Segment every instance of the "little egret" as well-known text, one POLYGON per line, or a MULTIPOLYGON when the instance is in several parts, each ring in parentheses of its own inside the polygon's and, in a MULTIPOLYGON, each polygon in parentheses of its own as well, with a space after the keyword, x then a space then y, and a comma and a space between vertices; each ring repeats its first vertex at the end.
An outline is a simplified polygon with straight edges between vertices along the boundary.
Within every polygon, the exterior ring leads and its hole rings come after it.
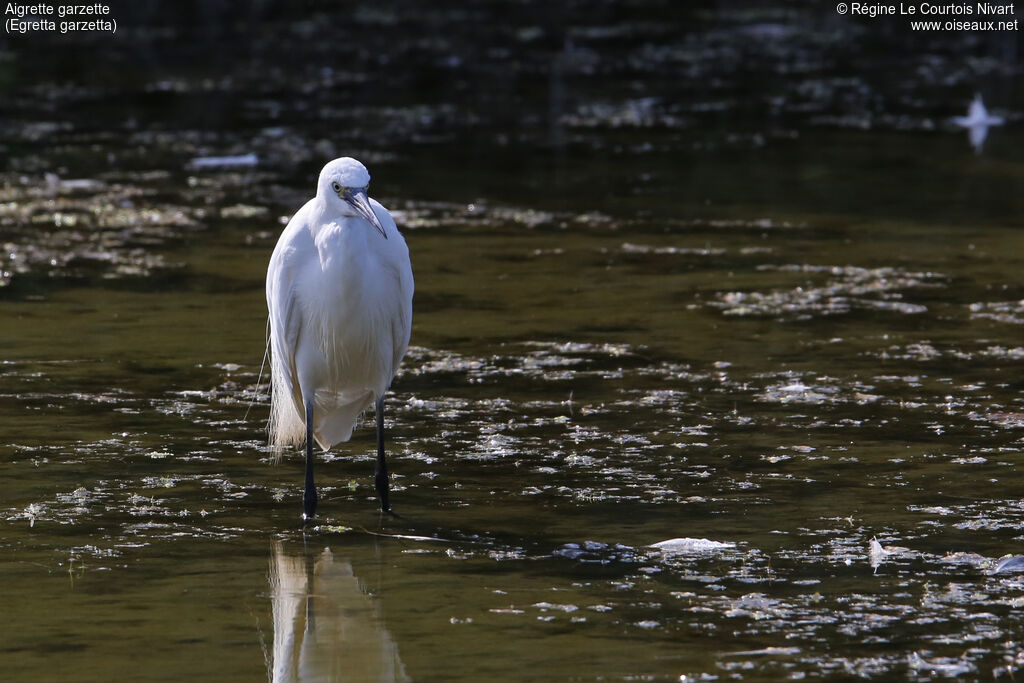
POLYGON ((413 275, 407 246, 388 210, 367 195, 370 174, 360 161, 346 157, 326 163, 319 176, 316 195, 293 216, 279 238, 268 267, 266 293, 269 312, 269 344, 271 355, 271 387, 270 442, 278 451, 293 444, 305 443, 304 519, 314 516, 318 500, 313 478, 314 440, 326 451, 338 443, 349 440, 356 420, 371 403, 376 403, 377 459, 375 482, 382 512, 390 512, 388 478, 384 445, 384 396, 408 347, 412 319, 413 275))
POLYGON ((967 116, 963 117, 953 117, 954 123, 963 127, 968 128, 981 125, 990 126, 1002 125, 1005 120, 1001 117, 990 115, 983 101, 981 93, 976 93, 974 99, 969 106, 967 116))
POLYGON ((984 104, 981 94, 977 93, 969 108, 967 116, 952 118, 953 123, 967 129, 970 144, 977 154, 981 153, 987 136, 989 127, 1003 125, 1004 118, 990 115, 984 104))

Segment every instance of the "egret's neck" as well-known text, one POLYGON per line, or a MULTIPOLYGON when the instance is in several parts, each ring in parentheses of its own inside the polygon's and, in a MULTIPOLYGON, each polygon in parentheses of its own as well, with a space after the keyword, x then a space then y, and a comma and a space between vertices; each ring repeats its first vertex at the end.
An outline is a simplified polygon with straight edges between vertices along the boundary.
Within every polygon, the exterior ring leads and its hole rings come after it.
POLYGON ((324 273, 333 273, 336 277, 353 278, 364 269, 368 250, 368 236, 373 229, 362 218, 329 203, 325 204, 318 202, 316 209, 317 216, 310 224, 311 235, 318 251, 321 268, 324 273))
POLYGON ((311 227, 315 239, 318 233, 326 229, 344 228, 351 233, 349 225, 357 216, 348 205, 335 197, 324 197, 319 192, 314 201, 314 213, 316 220, 312 220, 311 227))

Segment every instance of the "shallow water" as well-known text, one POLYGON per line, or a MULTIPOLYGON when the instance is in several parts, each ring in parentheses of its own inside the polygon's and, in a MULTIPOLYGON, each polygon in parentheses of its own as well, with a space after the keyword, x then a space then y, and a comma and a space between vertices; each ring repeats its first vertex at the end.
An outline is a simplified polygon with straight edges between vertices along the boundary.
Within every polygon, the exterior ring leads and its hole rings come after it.
POLYGON ((311 40, 313 18, 265 13, 211 35, 171 28, 125 7, 123 43, 100 43, 91 72, 33 50, 27 39, 7 38, 2 64, 0 211, 0 581, 3 587, 2 663, 12 680, 122 678, 127 668, 136 680, 768 680, 833 677, 936 679, 1012 676, 1024 662, 1022 562, 1024 513, 1016 467, 1024 444, 1021 135, 1015 126, 1020 68, 1005 39, 908 45, 795 4, 760 12, 733 7, 662 20, 607 5, 590 17, 519 14, 494 5, 437 11, 447 31, 386 47, 381 33, 410 31, 431 16, 395 13, 389 4, 357 15, 369 49, 311 40), (371 421, 318 463, 319 525, 300 529, 302 461, 297 453, 275 463, 264 445, 268 387, 262 376, 265 266, 282 225, 308 194, 323 159, 343 152, 362 157, 375 176, 371 193, 392 209, 412 251, 417 286, 412 344, 388 403, 394 518, 379 518, 372 483, 374 440, 371 421), (963 132, 945 126, 981 86, 1008 121, 975 153, 963 132), (202 59, 246 35, 250 52, 211 66, 202 59), (193 158, 257 153, 257 165, 204 166, 193 158), (289 35, 295 52, 274 62, 272 36, 289 35))

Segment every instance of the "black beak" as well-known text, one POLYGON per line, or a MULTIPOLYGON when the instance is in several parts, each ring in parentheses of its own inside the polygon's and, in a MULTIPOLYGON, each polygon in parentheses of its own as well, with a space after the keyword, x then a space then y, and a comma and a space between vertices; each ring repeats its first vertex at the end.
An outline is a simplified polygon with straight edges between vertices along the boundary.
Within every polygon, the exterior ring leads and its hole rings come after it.
POLYGON ((342 198, 362 217, 378 230, 383 237, 387 240, 387 235, 382 225, 373 210, 370 204, 369 199, 365 190, 356 190, 344 194, 342 198))

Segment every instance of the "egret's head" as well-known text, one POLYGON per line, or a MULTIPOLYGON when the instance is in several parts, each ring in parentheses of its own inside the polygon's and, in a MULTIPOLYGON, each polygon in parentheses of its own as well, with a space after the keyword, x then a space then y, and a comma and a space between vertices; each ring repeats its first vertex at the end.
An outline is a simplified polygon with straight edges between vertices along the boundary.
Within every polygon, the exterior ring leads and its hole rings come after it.
POLYGON ((371 176, 364 165, 357 160, 349 157, 343 157, 332 161, 325 165, 320 174, 318 184, 318 197, 328 205, 338 209, 342 214, 362 217, 378 230, 387 239, 386 233, 369 202, 367 191, 371 176))

